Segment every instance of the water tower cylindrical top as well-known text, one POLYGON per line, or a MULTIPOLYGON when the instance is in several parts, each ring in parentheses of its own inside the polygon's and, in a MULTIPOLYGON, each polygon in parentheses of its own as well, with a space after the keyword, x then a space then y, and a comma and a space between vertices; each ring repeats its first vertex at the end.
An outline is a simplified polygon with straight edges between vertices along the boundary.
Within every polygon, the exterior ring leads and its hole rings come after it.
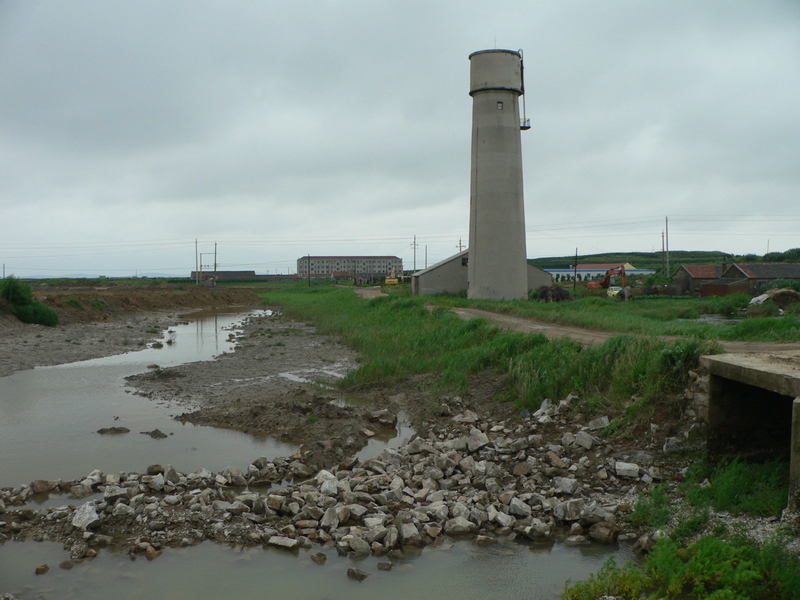
POLYGON ((523 91, 521 56, 517 51, 497 49, 474 52, 468 56, 471 62, 470 81, 470 96, 482 91, 499 90, 511 91, 521 95, 523 91))

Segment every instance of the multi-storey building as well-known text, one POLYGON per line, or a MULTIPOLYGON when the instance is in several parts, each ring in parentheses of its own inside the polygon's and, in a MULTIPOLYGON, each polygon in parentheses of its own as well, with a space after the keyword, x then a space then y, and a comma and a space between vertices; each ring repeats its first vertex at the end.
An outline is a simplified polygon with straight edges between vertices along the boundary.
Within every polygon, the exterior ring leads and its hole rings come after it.
POLYGON ((391 274, 393 269, 398 277, 402 274, 402 259, 395 256, 305 256, 297 259, 297 276, 328 277, 382 278, 391 274))

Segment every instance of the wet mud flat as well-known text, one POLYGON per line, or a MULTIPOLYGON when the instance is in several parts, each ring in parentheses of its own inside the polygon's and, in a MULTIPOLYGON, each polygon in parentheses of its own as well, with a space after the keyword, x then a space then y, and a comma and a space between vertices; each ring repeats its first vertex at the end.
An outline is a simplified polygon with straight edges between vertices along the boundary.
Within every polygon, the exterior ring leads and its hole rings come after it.
POLYGON ((336 387, 336 381, 357 365, 355 353, 330 338, 318 334, 313 326, 284 318, 278 310, 267 310, 266 314, 247 318, 237 336, 236 351, 217 357, 213 362, 191 363, 163 369, 153 364, 147 372, 127 378, 127 384, 135 393, 157 401, 164 401, 186 407, 186 411, 176 416, 178 421, 200 425, 233 429, 260 436, 271 436, 286 442, 306 445, 315 458, 308 458, 317 468, 362 448, 373 435, 396 425, 397 403, 381 394, 368 398, 350 399, 336 387))
POLYGON ((168 327, 186 319, 172 310, 158 313, 140 313, 107 321, 93 322, 74 322, 52 327, 37 325, 24 325, 9 315, 0 319, 0 377, 5 377, 19 371, 37 367, 63 364, 121 354, 141 349, 157 341, 168 327))

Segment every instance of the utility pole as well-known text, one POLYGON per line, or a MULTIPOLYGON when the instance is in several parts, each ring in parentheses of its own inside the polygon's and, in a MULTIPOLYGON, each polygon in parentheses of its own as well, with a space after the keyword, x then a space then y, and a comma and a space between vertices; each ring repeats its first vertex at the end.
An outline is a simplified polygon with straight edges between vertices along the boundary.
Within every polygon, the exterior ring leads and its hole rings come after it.
POLYGON ((216 286, 217 278, 217 244, 215 241, 214 248, 215 248, 214 255, 214 287, 216 286))
POLYGON ((576 291, 577 274, 578 254, 578 249, 576 246, 575 261, 574 265, 573 282, 573 295, 575 295, 576 291))
POLYGON ((195 275, 195 279, 196 285, 199 285, 199 279, 198 246, 198 242, 196 237, 195 242, 195 254, 196 262, 195 275))
POLYGON ((310 252, 307 256, 307 273, 308 285, 310 288, 311 284, 311 265, 310 252))
POLYGON ((462 243, 462 239, 460 238, 459 237, 458 247, 460 253, 463 249, 462 243))
POLYGON ((665 217, 666 221, 665 231, 666 233, 666 275, 669 280, 670 274, 669 250, 669 238, 668 221, 668 217, 665 217))
POLYGON ((662 230, 661 240, 662 242, 662 261, 665 273, 667 270, 666 263, 665 242, 664 231, 662 230))
POLYGON ((418 246, 417 242, 416 241, 416 235, 414 235, 413 238, 412 246, 413 250, 413 271, 415 274, 416 270, 416 250, 418 246))

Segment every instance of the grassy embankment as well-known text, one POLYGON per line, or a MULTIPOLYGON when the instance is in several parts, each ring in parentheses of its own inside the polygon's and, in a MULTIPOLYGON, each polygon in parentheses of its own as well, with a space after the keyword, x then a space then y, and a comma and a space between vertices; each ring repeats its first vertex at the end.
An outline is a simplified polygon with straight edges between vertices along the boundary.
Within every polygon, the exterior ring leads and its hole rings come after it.
POLYGON ((437 377, 437 390, 465 390, 470 376, 487 369, 507 376, 508 388, 507 397, 514 398, 522 408, 535 410, 545 397, 558 399, 575 392, 587 403, 587 410, 603 410, 627 420, 640 414, 647 415, 658 409, 679 409, 671 398, 685 386, 688 370, 696 366, 699 355, 716 351, 715 344, 694 339, 666 342, 650 337, 618 336, 597 347, 586 347, 567 339, 548 341, 542 334, 527 334, 505 331, 482 319, 464 321, 445 308, 427 309, 421 298, 393 296, 366 301, 356 297, 350 289, 319 285, 308 287, 297 285, 274 287, 258 292, 267 302, 281 305, 290 317, 314 320, 322 332, 336 336, 359 353, 361 364, 344 379, 343 386, 379 381, 419 373, 432 373, 437 377), (623 407, 633 397, 637 401, 624 412, 623 407))
MULTIPOLYGON (((276 286, 260 292, 266 302, 282 305, 290 317, 313 320, 323 332, 334 335, 360 353, 362 364, 343 381, 343 386, 426 372, 438 374, 440 387, 464 388, 470 375, 486 368, 507 375, 509 394, 523 407, 534 409, 544 397, 559 398, 571 391, 580 394, 587 412, 600 407, 617 417, 614 422, 619 429, 638 414, 647 416, 658 408, 679 410, 674 393, 684 388, 687 369, 695 367, 699 354, 715 350, 712 343, 691 338, 675 342, 662 342, 652 337, 618 336, 595 348, 584 348, 568 340, 547 341, 543 336, 502 331, 481 318, 466 323, 443 308, 427 310, 420 299, 399 295, 367 301, 356 298, 349 289, 317 285, 311 286, 276 286), (625 411, 622 406, 633 396, 637 401, 625 411)), ((778 540, 762 546, 753 545, 736 532, 718 526, 712 535, 685 546, 688 539, 707 528, 710 509, 775 515, 785 506, 787 466, 780 463, 756 468, 736 461, 717 469, 703 462, 695 464, 679 493, 691 509, 686 516, 668 525, 669 534, 659 541, 643 567, 628 565, 620 569, 611 561, 593 578, 564 590, 564 600, 593 600, 603 594, 615 594, 625 598, 706 598, 723 599, 800 598, 800 579, 797 559, 786 555, 778 540), (707 478, 712 485, 700 485, 707 478)), ((673 500, 661 486, 640 497, 632 517, 642 527, 665 528, 674 514, 673 500)), ((607 306, 596 301, 544 307, 553 314, 571 307, 582 312, 605 311, 607 306)), ((524 303, 491 303, 492 310, 525 310, 524 303)), ((646 306, 670 309, 675 303, 657 301, 646 306)), ((541 307, 528 306, 526 315, 541 307)), ((620 303, 608 303, 611 308, 619 309, 620 303)))

